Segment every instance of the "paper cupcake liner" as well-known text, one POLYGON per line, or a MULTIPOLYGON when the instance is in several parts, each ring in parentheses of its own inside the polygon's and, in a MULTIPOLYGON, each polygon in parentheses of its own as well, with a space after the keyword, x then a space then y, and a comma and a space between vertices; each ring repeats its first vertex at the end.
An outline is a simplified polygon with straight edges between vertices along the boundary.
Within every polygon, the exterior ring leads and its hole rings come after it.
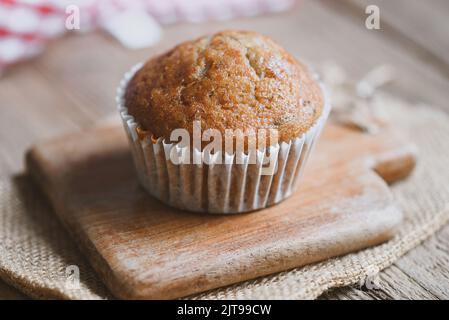
POLYGON ((138 64, 125 74, 118 88, 116 101, 130 144, 132 154, 140 183, 150 194, 171 206, 186 210, 202 212, 225 214, 248 212, 264 208, 278 203, 291 195, 297 187, 306 162, 322 130, 330 111, 330 106, 325 89, 322 87, 325 97, 325 104, 321 115, 313 126, 301 136, 288 142, 283 142, 269 147, 269 154, 278 155, 273 159, 276 170, 272 175, 262 175, 262 158, 267 150, 258 150, 256 156, 258 160, 255 164, 249 163, 250 155, 243 153, 230 155, 226 154, 221 164, 217 164, 217 158, 222 155, 207 154, 203 151, 192 148, 195 156, 210 159, 209 164, 174 164, 169 157, 171 151, 180 154, 185 151, 178 143, 168 143, 161 138, 154 141, 149 133, 147 137, 137 134, 138 125, 125 106, 124 99, 127 84, 137 70, 141 68, 142 64, 138 64))

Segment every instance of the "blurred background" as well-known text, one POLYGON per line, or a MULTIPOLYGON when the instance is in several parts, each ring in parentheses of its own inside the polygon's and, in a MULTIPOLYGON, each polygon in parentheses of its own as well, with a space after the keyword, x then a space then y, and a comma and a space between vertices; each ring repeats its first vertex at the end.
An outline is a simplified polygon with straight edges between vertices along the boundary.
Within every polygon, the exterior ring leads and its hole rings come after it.
MULTIPOLYGON (((449 73, 449 0, 439 0, 209 0, 78 0, 0 0, 0 177, 9 177, 24 170, 23 155, 27 148, 35 142, 66 132, 88 127, 116 112, 114 101, 116 87, 122 76, 132 65, 171 48, 179 42, 224 29, 253 30, 270 36, 294 55, 319 69, 322 65, 331 62, 342 67, 349 78, 357 80, 379 65, 388 65, 393 69, 394 81, 385 89, 417 105, 424 103, 448 111, 449 73)), ((0 282, 0 298, 13 297, 18 293, 0 282)))

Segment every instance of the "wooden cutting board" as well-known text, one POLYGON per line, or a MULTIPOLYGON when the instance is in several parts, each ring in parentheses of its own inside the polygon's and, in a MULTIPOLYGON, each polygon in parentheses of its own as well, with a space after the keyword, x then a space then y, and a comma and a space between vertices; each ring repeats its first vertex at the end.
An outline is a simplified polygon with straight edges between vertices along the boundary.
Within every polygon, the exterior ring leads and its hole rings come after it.
POLYGON ((105 126, 69 135, 34 146, 27 154, 27 162, 29 171, 48 196, 57 214, 114 295, 119 298, 176 298, 308 264, 378 244, 392 237, 401 219, 401 212, 394 204, 387 182, 393 182, 407 176, 414 166, 415 158, 412 145, 390 127, 383 128, 379 134, 369 135, 346 127, 328 124, 309 162, 299 189, 293 196, 276 206, 252 213, 227 216, 192 213, 170 208, 145 193, 138 184, 124 131, 120 126, 105 126))

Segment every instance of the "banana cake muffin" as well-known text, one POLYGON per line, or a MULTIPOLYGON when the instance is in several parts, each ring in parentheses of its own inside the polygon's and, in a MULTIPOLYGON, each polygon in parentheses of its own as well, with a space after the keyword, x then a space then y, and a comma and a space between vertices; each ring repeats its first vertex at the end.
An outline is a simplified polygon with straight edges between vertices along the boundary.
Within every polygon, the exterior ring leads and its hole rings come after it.
POLYGON ((299 136, 312 126, 321 114, 323 107, 323 94, 320 87, 308 69, 268 37, 252 32, 224 31, 211 36, 207 36, 180 44, 168 52, 150 60, 137 72, 130 82, 126 90, 125 105, 142 129, 150 132, 156 137, 169 137, 174 128, 183 128, 192 133, 192 121, 201 119, 202 130, 211 128, 220 130, 224 134, 224 129, 250 129, 273 128, 279 130, 279 140, 288 141, 299 136))
POLYGON ((139 179, 146 190, 159 199, 173 206, 184 209, 214 213, 238 213, 260 209, 279 202, 288 197, 296 188, 298 178, 312 147, 322 128, 330 109, 323 87, 309 69, 269 38, 254 32, 240 31, 225 31, 182 43, 165 53, 150 59, 145 64, 136 66, 126 74, 118 90, 117 103, 130 141, 139 179), (213 128, 224 137, 229 130, 273 130, 277 133, 276 140, 269 140, 269 145, 261 147, 257 144, 257 161, 253 164, 248 149, 217 155, 204 148, 204 140, 197 149, 169 140, 174 129, 183 129, 191 136, 195 135, 194 122, 200 124, 201 133, 213 128), (215 159, 211 162, 197 163, 172 161, 171 153, 182 154, 189 147, 187 159, 191 159, 193 155, 198 155, 200 159, 215 159), (267 161, 258 161, 269 153, 268 166, 273 170, 266 172, 267 161))

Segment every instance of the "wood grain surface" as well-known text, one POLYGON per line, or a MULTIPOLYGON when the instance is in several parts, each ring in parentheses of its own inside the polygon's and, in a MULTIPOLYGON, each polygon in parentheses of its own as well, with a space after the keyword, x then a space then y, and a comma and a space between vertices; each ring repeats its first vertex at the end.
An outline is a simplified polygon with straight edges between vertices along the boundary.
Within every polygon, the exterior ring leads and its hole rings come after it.
POLYGON ((38 144, 30 150, 27 157, 28 171, 48 196, 59 217, 90 259, 91 263, 115 296, 121 298, 154 299, 177 298, 326 259, 383 242, 392 236, 403 215, 396 207, 385 181, 393 182, 408 175, 415 163, 413 146, 392 128, 385 127, 376 136, 340 126, 329 125, 325 130, 318 148, 307 167, 304 181, 300 182, 300 189, 288 199, 278 205, 248 214, 226 215, 214 215, 191 213, 168 207, 150 196, 139 186, 124 131, 121 127, 98 127, 38 144))
MULTIPOLYGON (((374 0, 370 1, 350 0, 303 0, 300 5, 286 13, 220 22, 210 22, 202 24, 182 24, 165 27, 162 40, 156 47, 144 50, 128 51, 104 34, 94 33, 68 36, 51 44, 44 54, 29 62, 16 66, 0 78, 0 176, 7 177, 23 171, 23 156, 26 149, 38 140, 56 136, 73 129, 89 127, 100 118, 114 112, 114 90, 123 73, 134 63, 145 59, 152 54, 166 50, 180 41, 218 30, 232 28, 256 30, 274 38, 294 54, 316 65, 328 60, 336 61, 344 67, 352 78, 357 79, 376 65, 386 63, 394 67, 396 71, 396 79, 388 90, 414 103, 427 103, 448 112, 449 81, 447 55, 449 40, 447 36, 449 8, 449 2, 445 0, 374 0), (381 11, 381 30, 367 30, 364 26, 364 8, 368 2, 379 6, 381 11)), ((449 226, 399 260, 391 267, 381 273, 380 289, 373 292, 360 291, 357 287, 334 290, 329 297, 374 299, 383 298, 449 298, 449 279, 443 275, 449 274, 449 226)), ((12 298, 14 290, 0 288, 0 298, 12 298)), ((23 297, 17 292, 17 298, 23 297)))

